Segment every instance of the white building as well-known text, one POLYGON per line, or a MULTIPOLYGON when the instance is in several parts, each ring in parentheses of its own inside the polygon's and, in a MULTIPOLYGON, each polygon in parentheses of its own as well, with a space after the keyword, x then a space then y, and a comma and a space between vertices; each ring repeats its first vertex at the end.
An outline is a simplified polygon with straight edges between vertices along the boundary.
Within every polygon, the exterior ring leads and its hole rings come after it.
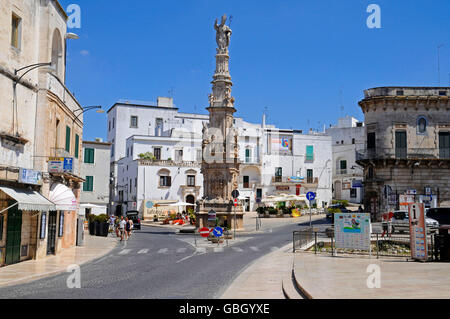
POLYGON ((356 152, 365 149, 365 128, 364 123, 359 122, 355 117, 347 116, 343 118, 339 118, 337 126, 333 126, 326 130, 327 135, 332 136, 333 154, 333 199, 340 200, 346 200, 352 203, 360 204, 363 200, 363 168, 356 164, 356 152))
POLYGON ((80 196, 80 214, 86 216, 90 214, 98 215, 103 214, 107 214, 109 202, 110 168, 109 163, 111 155, 111 143, 103 143, 102 139, 96 139, 96 141, 82 141, 82 158, 81 171, 82 175, 85 180, 80 196))
MULTIPOLYGON (((201 173, 203 122, 208 123, 209 115, 180 113, 173 103, 172 99, 158 98, 158 103, 132 102, 118 102, 108 111, 108 139, 112 143, 111 166, 115 176, 111 194, 113 210, 117 215, 122 214, 127 210, 137 210, 143 213, 147 205, 174 203, 180 201, 194 203, 203 196, 203 177, 201 173)), ((306 194, 309 190, 317 193, 317 203, 319 207, 331 203, 332 195, 332 155, 331 138, 322 134, 303 134, 299 131, 281 130, 266 124, 264 118, 261 124, 249 123, 240 118, 236 118, 234 123, 239 132, 239 139, 241 166, 239 189, 244 206, 247 211, 255 210, 260 199, 270 195, 282 194, 306 194), (303 177, 303 181, 291 182, 290 177, 303 177)))

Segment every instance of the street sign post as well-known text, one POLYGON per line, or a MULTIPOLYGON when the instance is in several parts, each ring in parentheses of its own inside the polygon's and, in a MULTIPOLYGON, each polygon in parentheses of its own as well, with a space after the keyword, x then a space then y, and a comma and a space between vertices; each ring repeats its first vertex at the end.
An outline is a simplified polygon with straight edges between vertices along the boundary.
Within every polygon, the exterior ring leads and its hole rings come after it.
POLYGON ((208 228, 204 227, 205 228, 201 228, 199 231, 199 232, 201 235, 201 237, 206 238, 208 237, 211 232, 212 231, 208 228))
POLYGON ((308 192, 306 196, 309 201, 310 213, 310 227, 312 227, 312 201, 316 198, 316 194, 312 192, 308 192))
POLYGON ((218 238, 222 237, 223 235, 224 230, 220 227, 216 227, 215 229, 214 227, 213 234, 214 236, 218 238))
POLYGON ((238 204, 238 198, 240 194, 238 190, 234 190, 232 193, 232 195, 234 199, 234 239, 236 239, 236 229, 237 221, 236 212, 236 208, 238 204))

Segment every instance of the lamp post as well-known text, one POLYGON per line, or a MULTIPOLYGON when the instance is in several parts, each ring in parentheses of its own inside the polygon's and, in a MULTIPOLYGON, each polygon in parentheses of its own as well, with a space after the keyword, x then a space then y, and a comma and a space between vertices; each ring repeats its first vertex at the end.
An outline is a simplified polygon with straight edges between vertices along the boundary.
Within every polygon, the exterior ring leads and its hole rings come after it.
POLYGON ((83 109, 74 111, 73 113, 76 115, 75 113, 81 111, 73 121, 74 123, 77 120, 79 120, 80 116, 87 112, 92 110, 97 109, 97 113, 102 114, 106 112, 103 109, 102 111, 102 106, 89 106, 84 108, 83 109))

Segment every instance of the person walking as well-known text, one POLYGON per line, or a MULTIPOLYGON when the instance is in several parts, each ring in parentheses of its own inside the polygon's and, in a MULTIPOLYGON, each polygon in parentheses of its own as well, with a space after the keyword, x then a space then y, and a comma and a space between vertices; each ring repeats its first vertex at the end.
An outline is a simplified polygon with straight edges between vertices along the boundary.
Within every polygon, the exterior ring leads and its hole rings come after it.
POLYGON ((125 219, 126 224, 125 225, 125 230, 126 240, 128 240, 130 235, 131 229, 130 221, 129 220, 127 216, 125 219))
POLYGON ((127 222, 124 219, 122 215, 121 218, 121 219, 119 223, 119 229, 120 233, 121 241, 123 241, 125 235, 126 227, 127 222))
POLYGON ((134 227, 134 223, 133 223, 132 219, 129 219, 127 224, 128 228, 128 232, 127 230, 128 234, 127 234, 128 236, 128 240, 131 237, 132 231, 134 227))

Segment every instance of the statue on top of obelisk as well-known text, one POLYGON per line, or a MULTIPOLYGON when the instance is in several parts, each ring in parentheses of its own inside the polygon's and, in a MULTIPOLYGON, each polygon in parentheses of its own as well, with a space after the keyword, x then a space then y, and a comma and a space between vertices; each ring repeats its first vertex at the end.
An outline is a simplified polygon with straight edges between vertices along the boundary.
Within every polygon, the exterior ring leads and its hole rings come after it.
POLYGON ((219 54, 227 54, 228 52, 228 48, 230 44, 231 34, 232 36, 232 31, 229 26, 226 25, 227 16, 225 14, 222 18, 221 24, 219 26, 218 23, 218 19, 216 19, 214 27, 217 33, 216 35, 216 39, 218 47, 217 51, 218 51, 219 54))

